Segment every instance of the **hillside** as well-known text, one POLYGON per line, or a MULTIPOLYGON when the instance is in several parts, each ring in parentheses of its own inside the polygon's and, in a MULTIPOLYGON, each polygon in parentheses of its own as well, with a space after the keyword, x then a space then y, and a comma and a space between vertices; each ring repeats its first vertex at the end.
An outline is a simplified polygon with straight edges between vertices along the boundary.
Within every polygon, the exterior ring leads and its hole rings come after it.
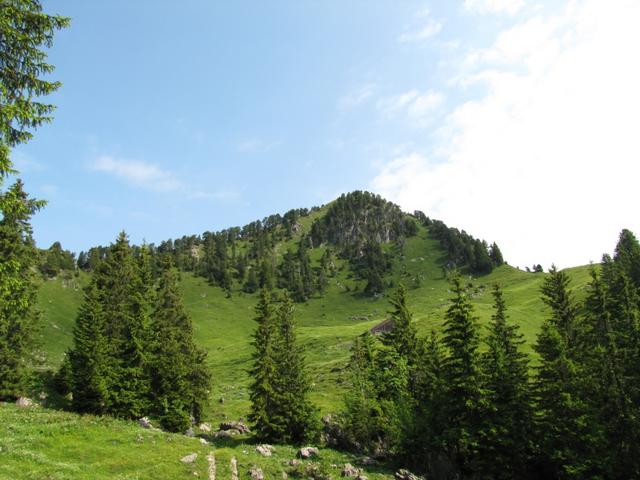
MULTIPOLYGON (((314 384, 312 397, 324 413, 339 410, 342 401, 344 369, 353 339, 386 318, 388 303, 384 295, 365 296, 366 280, 355 275, 348 258, 336 257, 336 276, 329 278, 326 291, 296 305, 296 317, 299 327, 299 337, 305 348, 308 367, 314 384)), ((214 421, 230 418, 244 418, 248 409, 247 372, 251 351, 250 336, 254 328, 253 311, 257 295, 244 292, 241 284, 235 284, 231 294, 194 272, 182 272, 182 285, 186 306, 192 316, 197 342, 208 351, 210 364, 214 377, 209 417, 214 421)), ((441 324, 450 294, 443 267, 448 261, 447 253, 425 225, 418 225, 415 234, 403 239, 401 254, 395 254, 385 281, 391 285, 405 284, 409 289, 409 304, 420 334, 424 335, 441 324)), ((544 314, 544 307, 539 298, 539 287, 545 273, 526 273, 505 264, 484 275, 466 275, 465 281, 470 289, 480 324, 485 324, 491 316, 490 286, 497 282, 503 287, 510 317, 519 324, 527 342, 527 351, 533 356, 531 348, 544 314)), ((40 291, 39 302, 44 321, 42 341, 47 367, 56 368, 70 342, 76 312, 82 298, 81 284, 85 284, 89 274, 82 273, 76 278, 59 277, 44 281, 40 291)), ((314 229, 319 238, 317 224, 330 224, 341 245, 347 237, 336 235, 336 222, 326 222, 325 217, 332 204, 295 219, 295 230, 290 237, 283 235, 273 246, 276 262, 280 262, 287 251, 314 229)), ((569 269, 574 289, 580 293, 588 279, 588 266, 569 269)), ((311 264, 317 265, 328 247, 324 245, 309 250, 311 264)), ((251 242, 240 240, 237 249, 248 250, 251 242)), ((382 242, 383 249, 389 251, 394 247, 392 243, 382 242)), ((391 229, 385 223, 386 241, 391 229)), ((362 239, 351 231, 351 239, 362 239)), ((397 220, 397 212, 393 211, 393 218, 397 220)), ((399 220, 405 222, 404 214, 399 220)))

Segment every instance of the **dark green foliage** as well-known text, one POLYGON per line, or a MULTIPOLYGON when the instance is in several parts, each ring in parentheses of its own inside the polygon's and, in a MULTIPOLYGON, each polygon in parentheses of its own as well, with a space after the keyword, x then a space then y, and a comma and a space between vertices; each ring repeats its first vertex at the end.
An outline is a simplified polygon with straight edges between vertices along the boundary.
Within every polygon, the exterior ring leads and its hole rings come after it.
POLYGON ((482 400, 481 381, 478 347, 479 347, 479 335, 476 319, 473 315, 473 309, 458 276, 454 276, 451 281, 453 294, 445 316, 443 335, 443 343, 445 354, 443 366, 446 402, 444 406, 444 413, 447 423, 443 436, 444 445, 448 456, 466 472, 476 459, 478 434, 481 423, 482 400))
POLYGON ((193 340, 193 329, 191 321, 184 308, 179 290, 178 275, 167 261, 160 279, 156 295, 157 299, 152 318, 149 352, 149 368, 151 379, 151 395, 152 411, 160 418, 161 424, 166 430, 184 432, 191 424, 191 416, 200 422, 200 415, 207 401, 210 376, 206 366, 206 354, 197 348, 193 340))
POLYGON ((61 270, 74 270, 76 261, 72 252, 62 249, 60 242, 54 242, 49 249, 41 252, 40 256, 41 256, 39 268, 42 274, 47 277, 54 277, 59 274, 61 270))
POLYGON ((619 268, 624 272, 636 288, 640 288, 640 245, 637 239, 633 233, 627 229, 623 229, 619 236, 619 240, 616 246, 615 251, 614 259, 619 268))
POLYGON ((101 294, 93 280, 90 285, 86 287, 84 294, 84 300, 78 314, 73 332, 73 347, 67 354, 71 371, 71 378, 70 389, 73 394, 73 409, 78 412, 99 414, 107 410, 108 388, 107 377, 109 373, 107 340, 105 336, 105 316, 103 312, 101 294))
POLYGON ((427 218, 423 223, 429 227, 429 232, 434 238, 438 239, 442 247, 446 250, 448 259, 448 268, 468 269, 472 273, 477 273, 481 274, 490 273, 494 267, 501 266, 504 262, 501 251, 495 242, 489 247, 485 241, 479 240, 466 233, 464 230, 460 231, 455 228, 450 228, 441 221, 437 220, 431 220, 427 218))
POLYGON ((535 390, 535 403, 537 436, 547 474, 557 478, 587 478, 593 474, 593 466, 590 461, 593 457, 594 425, 590 424, 587 406, 580 394, 578 383, 580 372, 580 366, 575 357, 575 343, 577 328, 577 309, 569 290, 569 280, 565 273, 557 271, 553 266, 542 287, 543 300, 551 310, 551 314, 543 324, 534 348, 540 357, 540 364, 536 367, 535 390))
POLYGON ((29 222, 32 215, 43 206, 43 202, 30 199, 24 191, 22 182, 19 180, 5 192, 0 194, 0 211, 2 215, 0 222, 0 398, 16 397, 24 393, 28 367, 32 364, 34 349, 34 334, 38 324, 38 314, 35 309, 36 297, 36 288, 34 272, 37 260, 37 254, 32 237, 32 230, 29 222))
POLYGON ((274 308, 269 294, 263 289, 256 310, 256 320, 258 324, 254 336, 253 366, 250 372, 252 380, 250 387, 251 411, 248 418, 254 424, 257 435, 264 440, 297 443, 314 439, 320 429, 316 410, 308 400, 310 384, 304 369, 304 361, 301 350, 296 340, 293 316, 293 306, 286 291, 277 309, 274 308))
POLYGON ((317 411, 308 398, 310 387, 310 381, 305 370, 303 352, 296 339, 293 311, 293 305, 286 291, 285 291, 276 312, 278 321, 277 348, 275 352, 276 372, 276 388, 279 394, 279 415, 284 421, 282 435, 278 440, 288 443, 297 443, 313 440, 319 431, 319 423, 317 411))
POLYGON ((481 359, 481 368, 483 376, 483 394, 485 398, 483 408, 483 417, 480 438, 480 457, 476 463, 478 469, 486 478, 499 479, 523 478, 530 467, 529 462, 532 452, 532 414, 529 398, 530 394, 527 355, 520 350, 524 341, 516 325, 507 323, 506 308, 501 289, 496 284, 493 289, 494 311, 486 340, 487 348, 481 359))
POLYGON ((264 288, 261 292, 255 311, 257 326, 253 336, 253 343, 254 351, 252 355, 253 363, 250 373, 251 377, 251 383, 249 388, 251 404, 251 410, 248 418, 254 425, 254 429, 259 437, 267 439, 278 438, 282 434, 281 419, 274 416, 278 409, 277 386, 277 367, 275 363, 275 357, 278 339, 277 325, 270 295, 264 288))
POLYGON ((371 334, 368 332, 354 340, 349 367, 351 385, 345 397, 345 407, 341 415, 341 424, 342 430, 346 437, 347 446, 358 451, 371 452, 380 444, 384 435, 385 425, 385 419, 374 381, 375 362, 377 346, 375 340, 371 334))
POLYGON ((50 120, 55 106, 35 101, 35 98, 52 93, 61 86, 60 82, 55 82, 44 80, 55 68, 46 62, 47 57, 46 50, 52 46, 55 31, 69 26, 69 18, 48 15, 42 12, 41 3, 36 0, 4 0, 0 7, 0 94, 0 182, 11 170, 11 163, 9 157, 9 149, 19 144, 27 142, 32 136, 31 130, 50 120))
POLYGON ((352 261, 353 268, 356 273, 367 282, 364 290, 365 294, 371 296, 382 293, 385 287, 384 282, 384 275, 388 272, 391 267, 391 262, 389 258, 383 251, 379 243, 367 243, 363 249, 361 256, 352 261))
POLYGON ((416 364, 418 349, 418 344, 416 328, 412 320, 412 316, 407 307, 407 292, 404 286, 400 286, 389 300, 393 310, 390 312, 393 323, 393 329, 382 336, 382 343, 390 347, 398 353, 401 357, 405 358, 407 363, 411 366, 416 364))

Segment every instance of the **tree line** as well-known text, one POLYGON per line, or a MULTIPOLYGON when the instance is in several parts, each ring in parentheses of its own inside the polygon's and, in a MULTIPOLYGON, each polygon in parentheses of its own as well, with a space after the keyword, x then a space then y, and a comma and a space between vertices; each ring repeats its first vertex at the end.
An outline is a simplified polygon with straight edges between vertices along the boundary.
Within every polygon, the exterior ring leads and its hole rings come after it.
POLYGON ((506 303, 499 285, 493 288, 494 312, 486 334, 482 336, 471 304, 459 277, 454 276, 451 282, 452 295, 441 334, 433 332, 426 338, 417 337, 403 287, 392 298, 394 329, 378 339, 367 333, 354 342, 350 364, 351 386, 341 418, 345 445, 365 452, 390 454, 435 478, 506 479, 572 479, 595 478, 619 479, 638 478, 640 469, 640 245, 631 231, 623 230, 613 257, 605 255, 599 268, 593 267, 586 297, 582 302, 575 301, 567 275, 553 267, 543 282, 540 294, 548 312, 534 346, 538 361, 532 362, 522 349, 524 341, 517 324, 508 318, 506 303))

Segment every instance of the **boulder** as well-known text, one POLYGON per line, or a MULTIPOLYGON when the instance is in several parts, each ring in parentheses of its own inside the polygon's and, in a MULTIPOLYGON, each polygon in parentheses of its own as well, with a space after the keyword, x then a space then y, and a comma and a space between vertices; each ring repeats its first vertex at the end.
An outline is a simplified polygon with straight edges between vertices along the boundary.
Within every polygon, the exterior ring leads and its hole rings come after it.
POLYGON ((203 438, 199 438, 199 442, 203 445, 207 445, 209 444, 207 440, 203 438))
POLYGON ((341 477, 354 478, 358 477, 361 473, 361 469, 355 467, 349 463, 348 463, 343 466, 343 467, 341 471, 341 477))
POLYGON ((274 452, 274 447, 270 445, 266 444, 263 444, 259 445, 255 448, 256 452, 263 456, 267 457, 271 457, 273 450, 274 452))
POLYGON ((395 480, 423 480, 423 477, 420 477, 415 475, 409 471, 405 469, 399 469, 395 474, 395 480))
POLYGON ((222 422, 219 426, 219 430, 226 431, 235 431, 241 434, 246 434, 250 433, 250 429, 243 422, 237 421, 230 421, 226 422, 222 422))
POLYGON ((262 469, 254 466, 250 469, 249 474, 251 479, 254 480, 264 480, 264 475, 262 469))
POLYGON ((207 423, 201 423, 198 427, 201 432, 206 433, 210 433, 212 429, 211 424, 207 423))
POLYGON ((195 437, 195 433, 192 427, 190 427, 185 431, 184 435, 188 437, 195 437))
POLYGON ((150 429, 154 427, 153 426, 148 417, 143 417, 139 419, 138 422, 140 426, 146 429, 150 429))
POLYGON ((366 456, 361 458, 356 462, 360 465, 365 466, 372 466, 377 464, 378 462, 374 459, 370 457, 366 456))
POLYGON ((16 401, 15 405, 21 408, 28 408, 33 407, 36 405, 34 401, 29 398, 25 397, 19 397, 16 401))
POLYGON ((212 435, 217 439, 229 439, 233 437, 233 436, 230 431, 222 430, 221 430, 212 435))
POLYGON ((194 463, 197 459, 198 455, 197 453, 192 453, 181 458, 180 461, 181 462, 186 464, 190 464, 194 463))
POLYGON ((308 459, 317 456, 319 452, 317 448, 313 447, 302 447, 298 452, 298 457, 304 459, 308 459))

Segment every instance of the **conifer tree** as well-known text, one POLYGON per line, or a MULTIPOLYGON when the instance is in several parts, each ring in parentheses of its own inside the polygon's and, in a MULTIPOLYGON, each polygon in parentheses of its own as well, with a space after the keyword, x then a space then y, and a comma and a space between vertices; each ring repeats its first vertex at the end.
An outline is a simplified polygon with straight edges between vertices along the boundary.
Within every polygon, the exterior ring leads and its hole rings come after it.
POLYGON ((384 414, 378 398, 376 386, 373 380, 374 376, 376 347, 376 342, 371 333, 367 332, 355 338, 351 351, 351 357, 348 367, 351 384, 344 398, 344 409, 341 414, 341 426, 351 447, 366 452, 372 452, 381 441, 384 434, 384 414))
POLYGON ((166 430, 184 432, 190 425, 192 416, 198 421, 207 398, 210 376, 205 363, 206 355, 197 348, 193 340, 193 329, 191 320, 184 308, 178 285, 178 275, 172 267, 171 262, 167 261, 164 266, 157 291, 157 300, 152 317, 150 354, 151 390, 151 397, 154 412, 159 416, 161 424, 166 430))
POLYGON ((452 281, 453 298, 445 316, 443 343, 445 350, 445 358, 443 367, 446 389, 445 393, 447 400, 444 413, 448 423, 443 438, 447 450, 453 461, 465 472, 472 464, 477 452, 477 438, 480 421, 482 400, 479 365, 479 336, 473 310, 458 276, 453 276, 452 281))
POLYGON ((140 295, 141 289, 140 271, 133 258, 127 235, 122 231, 115 243, 110 247, 105 260, 99 267, 96 274, 98 288, 102 291, 103 311, 105 318, 105 336, 107 340, 108 390, 107 412, 120 417, 136 418, 145 414, 148 408, 149 382, 147 371, 146 347, 148 314, 147 307, 140 295))
POLYGON ((382 336, 382 343, 392 348, 400 355, 406 359, 408 365, 413 366, 416 361, 417 349, 418 343, 415 324, 413 323, 411 313, 408 309, 406 302, 407 292, 405 287, 401 284, 391 298, 390 302, 393 309, 390 313, 393 324, 393 328, 382 336))
POLYGON ((102 309, 100 293, 94 280, 85 289, 83 303, 80 308, 73 331, 73 345, 68 355, 71 368, 71 391, 73 395, 72 405, 76 412, 99 414, 105 410, 107 399, 107 347, 105 334, 105 321, 102 309))
POLYGON ((640 288, 640 244, 634 234, 627 229, 623 229, 619 236, 619 240, 616 246, 615 251, 614 260, 619 267, 624 271, 636 289, 640 288))
POLYGON ((276 418, 280 417, 284 419, 283 435, 278 439, 287 443, 297 443, 313 439, 318 432, 319 426, 317 411, 308 398, 310 389, 310 381, 305 370, 303 352, 297 341, 296 337, 292 302, 286 290, 281 299, 277 312, 277 347, 275 351, 276 373, 276 380, 275 385, 279 400, 276 418))
POLYGON ((541 289, 544 303, 551 309, 551 314, 543 323, 534 348, 540 357, 534 384, 537 438, 548 470, 547 474, 557 478, 588 478, 592 472, 594 434, 590 429, 588 410, 580 395, 578 386, 579 366, 575 359, 576 335, 577 331, 576 318, 577 309, 569 290, 569 280, 566 274, 552 266, 550 274, 544 281, 541 289))
POLYGON ((254 429, 258 437, 262 439, 280 438, 283 434, 282 419, 276 416, 279 398, 277 398, 277 366, 275 362, 275 354, 278 338, 277 326, 270 295, 264 288, 260 293, 258 303, 255 310, 257 326, 254 332, 252 344, 254 348, 252 356, 252 366, 250 370, 251 382, 249 389, 251 408, 248 418, 254 425, 254 429))
POLYGON ((38 322, 38 314, 35 308, 36 300, 36 288, 34 274, 37 258, 37 254, 32 237, 32 230, 29 222, 32 215, 43 206, 43 202, 30 199, 24 191, 22 182, 19 180, 0 196, 0 212, 2 216, 0 220, 0 398, 13 398, 24 393, 26 377, 34 352, 34 335, 38 322))
POLYGON ((485 402, 480 444, 481 454, 479 469, 487 478, 500 479, 522 478, 527 471, 529 456, 532 451, 530 444, 532 429, 529 395, 528 358, 521 350, 524 341, 516 325, 507 323, 506 306, 500 287, 496 284, 493 289, 494 305, 494 312, 486 341, 487 350, 482 357, 481 364, 485 402))

